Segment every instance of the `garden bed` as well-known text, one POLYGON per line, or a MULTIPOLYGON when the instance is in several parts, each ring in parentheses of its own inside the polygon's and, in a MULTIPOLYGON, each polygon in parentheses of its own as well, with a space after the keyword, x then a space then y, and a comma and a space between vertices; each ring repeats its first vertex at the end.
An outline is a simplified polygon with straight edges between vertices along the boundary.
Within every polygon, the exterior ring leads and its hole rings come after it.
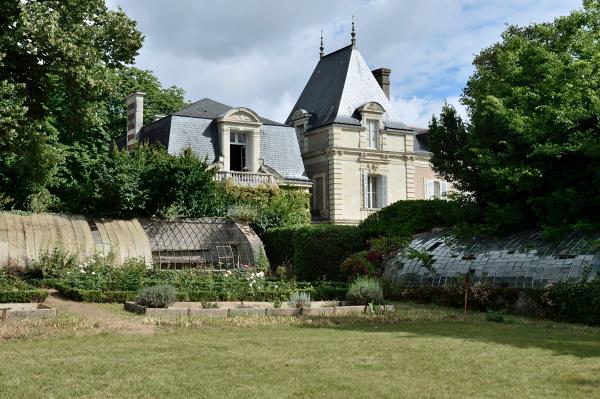
POLYGON ((38 303, 5 303, 0 305, 0 320, 9 319, 19 319, 50 318, 54 318, 56 315, 56 309, 50 307, 46 305, 38 303))
MULTIPOLYGON (((275 308, 271 302, 212 302, 207 308, 206 303, 194 302, 177 302, 167 308, 151 308, 142 306, 130 301, 124 303, 125 310, 151 317, 157 317, 174 318, 187 316, 194 317, 223 317, 246 316, 294 316, 307 315, 314 316, 359 314, 364 313, 367 308, 364 306, 350 306, 338 301, 318 301, 312 302, 310 307, 300 308, 292 308, 287 304, 282 304, 280 308, 275 308)), ((394 311, 394 305, 388 305, 383 308, 386 311, 394 311)))

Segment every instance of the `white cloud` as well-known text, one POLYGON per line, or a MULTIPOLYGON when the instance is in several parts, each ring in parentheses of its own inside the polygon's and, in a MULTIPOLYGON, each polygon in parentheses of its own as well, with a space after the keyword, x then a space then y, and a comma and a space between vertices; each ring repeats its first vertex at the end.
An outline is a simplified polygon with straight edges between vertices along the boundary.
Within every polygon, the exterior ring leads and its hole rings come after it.
POLYGON ((424 128, 428 127, 430 121, 433 115, 438 116, 445 101, 454 106, 461 117, 465 120, 467 119, 467 111, 464 105, 460 104, 459 97, 453 96, 442 100, 425 98, 413 96, 412 98, 407 99, 394 97, 391 102, 393 107, 397 110, 398 114, 402 121, 410 126, 424 128))
POLYGON ((253 1, 229 0, 214 1, 204 0, 107 0, 110 7, 122 6, 130 17, 137 20, 146 42, 137 59, 138 66, 155 72, 165 86, 176 85, 185 89, 189 100, 196 100, 207 97, 235 106, 248 106, 266 117, 283 121, 287 116, 318 61, 319 31, 324 29, 326 53, 349 44, 349 27, 352 14, 356 15, 358 47, 372 69, 384 66, 392 69, 391 81, 394 103, 406 123, 425 126, 433 113, 438 113, 444 100, 455 103, 471 72, 473 55, 499 40, 506 23, 521 25, 550 20, 580 6, 581 0, 550 1, 546 0, 422 0, 415 2, 388 0, 345 0, 337 1, 305 0, 298 2, 275 0, 257 0, 253 1))

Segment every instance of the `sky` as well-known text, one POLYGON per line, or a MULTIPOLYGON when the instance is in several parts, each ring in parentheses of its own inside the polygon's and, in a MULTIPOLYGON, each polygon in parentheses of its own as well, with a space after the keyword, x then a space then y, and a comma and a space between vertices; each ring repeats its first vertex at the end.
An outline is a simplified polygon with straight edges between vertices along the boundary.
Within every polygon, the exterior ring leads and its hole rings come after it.
POLYGON ((463 116, 467 113, 459 101, 462 90, 473 71, 472 60, 481 50, 499 41, 507 25, 527 25, 531 23, 549 21, 582 6, 580 0, 297 0, 107 0, 108 6, 114 9, 120 7, 138 23, 138 28, 145 36, 144 46, 136 60, 136 66, 153 71, 165 87, 175 85, 184 89, 188 100, 195 101, 207 97, 234 107, 241 106, 249 107, 264 117, 284 122, 318 62, 320 33, 323 29, 325 52, 329 53, 349 44, 352 14, 356 22, 357 46, 371 69, 386 67, 391 69, 391 101, 403 121, 411 126, 426 127, 433 114, 439 114, 444 101, 454 105, 463 116))

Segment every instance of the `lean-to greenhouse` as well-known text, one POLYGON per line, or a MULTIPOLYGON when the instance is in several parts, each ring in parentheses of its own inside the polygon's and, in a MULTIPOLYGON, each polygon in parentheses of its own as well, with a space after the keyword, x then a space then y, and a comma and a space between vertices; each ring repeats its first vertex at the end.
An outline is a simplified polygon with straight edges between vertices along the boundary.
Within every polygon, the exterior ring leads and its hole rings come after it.
POLYGON ((600 234, 588 235, 572 233, 559 243, 550 243, 543 240, 540 232, 523 232, 504 238, 476 238, 465 241, 443 233, 428 233, 416 236, 409 245, 412 250, 402 250, 386 261, 383 278, 399 286, 406 287, 441 287, 462 284, 467 272, 471 282, 480 282, 495 287, 540 288, 551 282, 577 282, 583 279, 592 279, 598 276, 600 267, 600 234))
POLYGON ((81 262, 97 254, 114 257, 116 266, 130 259, 143 259, 147 265, 163 268, 203 268, 209 270, 221 270, 255 266, 263 255, 262 242, 248 225, 237 223, 225 218, 206 218, 173 220, 143 219, 122 220, 102 218, 87 218, 78 215, 32 214, 27 215, 5 212, 0 214, 0 267, 24 268, 34 266, 43 255, 58 250, 74 255, 81 262))

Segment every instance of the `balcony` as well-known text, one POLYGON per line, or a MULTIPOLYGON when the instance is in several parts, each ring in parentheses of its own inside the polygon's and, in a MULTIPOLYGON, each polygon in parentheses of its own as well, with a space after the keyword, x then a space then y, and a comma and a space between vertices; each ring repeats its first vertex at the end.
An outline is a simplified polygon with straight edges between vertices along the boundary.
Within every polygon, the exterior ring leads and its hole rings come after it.
POLYGON ((215 179, 216 181, 223 182, 228 180, 237 185, 255 187, 261 185, 271 185, 276 186, 278 185, 278 181, 276 177, 270 174, 262 173, 241 172, 235 171, 221 171, 216 173, 215 179))

